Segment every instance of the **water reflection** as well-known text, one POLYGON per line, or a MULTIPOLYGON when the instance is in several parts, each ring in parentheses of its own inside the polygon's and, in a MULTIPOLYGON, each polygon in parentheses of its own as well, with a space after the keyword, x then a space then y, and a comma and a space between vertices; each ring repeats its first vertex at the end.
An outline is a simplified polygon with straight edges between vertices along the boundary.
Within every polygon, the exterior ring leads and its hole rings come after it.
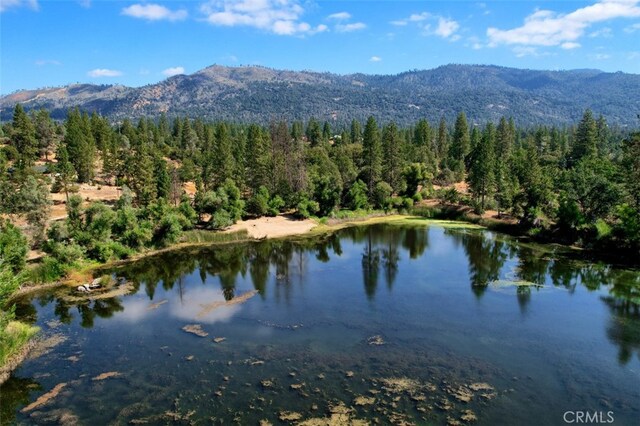
MULTIPOLYGON (((403 267, 414 262, 429 270, 432 258, 442 256, 465 260, 468 271, 468 287, 479 303, 496 282, 515 283, 500 290, 510 294, 522 315, 526 315, 538 292, 554 288, 566 289, 571 296, 581 287, 591 291, 606 291, 607 295, 600 298, 608 308, 610 316, 606 331, 609 340, 619 348, 619 361, 624 364, 635 354, 640 354, 640 272, 620 270, 607 265, 581 263, 539 246, 520 244, 514 240, 491 232, 393 225, 377 225, 348 228, 333 234, 308 239, 266 241, 247 244, 232 244, 217 248, 180 250, 151 257, 106 272, 127 278, 136 294, 141 287, 148 300, 117 298, 70 302, 63 295, 52 293, 37 298, 35 302, 43 305, 52 304, 55 316, 64 324, 70 324, 77 315, 81 327, 93 327, 96 319, 115 317, 134 322, 147 313, 148 301, 153 300, 159 286, 166 291, 175 290, 181 303, 171 304, 171 315, 186 320, 195 320, 197 312, 192 308, 200 303, 229 301, 238 296, 238 282, 249 282, 262 298, 266 299, 268 289, 273 289, 273 299, 278 302, 293 303, 293 289, 305 292, 304 285, 310 278, 309 266, 316 260, 324 264, 337 260, 348 262, 354 255, 360 257, 363 293, 370 302, 376 303, 381 280, 392 292, 403 267), (202 284, 198 287, 191 276, 202 284)), ((238 312, 239 307, 229 307, 201 320, 205 322, 227 321, 238 312)), ((36 310, 33 304, 25 301, 19 305, 18 316, 36 322, 36 310)))

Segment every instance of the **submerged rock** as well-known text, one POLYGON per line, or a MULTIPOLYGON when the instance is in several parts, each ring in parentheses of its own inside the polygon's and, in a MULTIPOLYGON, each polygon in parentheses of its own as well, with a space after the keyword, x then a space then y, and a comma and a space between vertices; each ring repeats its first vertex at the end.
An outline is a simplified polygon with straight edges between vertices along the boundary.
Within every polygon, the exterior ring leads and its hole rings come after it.
POLYGON ((474 391, 486 390, 487 391, 493 391, 494 387, 487 383, 473 383, 468 386, 468 387, 474 391))
POLYGON ((371 397, 361 396, 357 396, 354 401, 354 405, 359 406, 364 406, 373 404, 375 402, 375 398, 371 397))
POLYGON ((367 343, 370 345, 377 345, 375 346, 383 345, 386 343, 382 337, 383 336, 377 335, 370 337, 367 339, 367 343))
POLYGON ((401 377, 399 378, 385 378, 381 379, 382 384, 383 384, 382 388, 387 391, 392 393, 415 392, 420 389, 420 383, 416 380, 405 377, 401 377))
POLYGON ((158 308, 162 305, 169 302, 167 301, 169 300, 165 299, 158 302, 150 304, 147 308, 147 310, 154 310, 158 308))
POLYGON ((116 371, 112 371, 110 372, 106 372, 99 375, 91 379, 94 381, 99 381, 114 377, 117 377, 121 375, 122 374, 116 371))
POLYGON ((68 383, 59 383, 50 391, 42 395, 33 402, 22 409, 21 412, 24 413, 31 411, 36 408, 44 405, 57 396, 68 383))
POLYGON ((473 411, 471 410, 464 410, 460 419, 466 422, 473 422, 477 421, 477 417, 473 411))
POLYGON ((199 324, 192 324, 182 327, 182 330, 188 333, 190 333, 200 337, 204 337, 208 336, 209 333, 203 330, 201 325, 199 324))
POLYGON ((279 414, 279 419, 282 421, 296 421, 300 420, 302 417, 301 413, 290 411, 281 411, 279 414))

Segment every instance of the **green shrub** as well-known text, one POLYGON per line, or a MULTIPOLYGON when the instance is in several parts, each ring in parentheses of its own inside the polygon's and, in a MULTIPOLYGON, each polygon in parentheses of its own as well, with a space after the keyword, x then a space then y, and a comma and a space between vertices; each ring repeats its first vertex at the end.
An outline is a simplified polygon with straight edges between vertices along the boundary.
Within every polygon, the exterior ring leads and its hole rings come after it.
POLYGON ((57 281, 67 273, 68 267, 53 257, 48 256, 43 258, 42 262, 37 265, 28 271, 27 278, 34 283, 45 283, 57 281))
POLYGON ((26 238, 19 229, 8 221, 0 220, 0 262, 3 262, 5 266, 9 268, 15 273, 17 273, 24 268, 26 261, 26 257, 28 250, 28 246, 26 238))
POLYGON ((268 205, 267 216, 273 217, 278 215, 286 203, 285 202, 279 195, 275 195, 277 196, 272 197, 268 205))

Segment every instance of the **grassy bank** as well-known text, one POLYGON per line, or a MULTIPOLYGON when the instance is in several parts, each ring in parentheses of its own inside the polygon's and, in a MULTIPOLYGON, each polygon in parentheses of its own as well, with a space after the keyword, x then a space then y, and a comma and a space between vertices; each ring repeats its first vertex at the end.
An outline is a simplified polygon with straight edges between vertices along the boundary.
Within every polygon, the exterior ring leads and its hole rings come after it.
POLYGON ((10 374, 26 357, 31 347, 32 339, 38 332, 40 328, 17 321, 10 321, 6 326, 0 328, 0 385, 9 378, 10 374))

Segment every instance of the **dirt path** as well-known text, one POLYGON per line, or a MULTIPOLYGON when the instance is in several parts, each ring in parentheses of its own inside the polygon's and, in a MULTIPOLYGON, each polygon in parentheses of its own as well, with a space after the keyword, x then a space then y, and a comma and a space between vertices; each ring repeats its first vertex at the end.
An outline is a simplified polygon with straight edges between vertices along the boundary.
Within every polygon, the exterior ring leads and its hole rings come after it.
POLYGON ((301 220, 297 220, 290 216, 278 216, 276 217, 262 217, 257 219, 253 219, 245 221, 240 221, 228 228, 225 232, 235 232, 246 229, 250 237, 258 239, 265 238, 274 238, 286 236, 302 234, 306 233, 318 225, 311 219, 301 220))

